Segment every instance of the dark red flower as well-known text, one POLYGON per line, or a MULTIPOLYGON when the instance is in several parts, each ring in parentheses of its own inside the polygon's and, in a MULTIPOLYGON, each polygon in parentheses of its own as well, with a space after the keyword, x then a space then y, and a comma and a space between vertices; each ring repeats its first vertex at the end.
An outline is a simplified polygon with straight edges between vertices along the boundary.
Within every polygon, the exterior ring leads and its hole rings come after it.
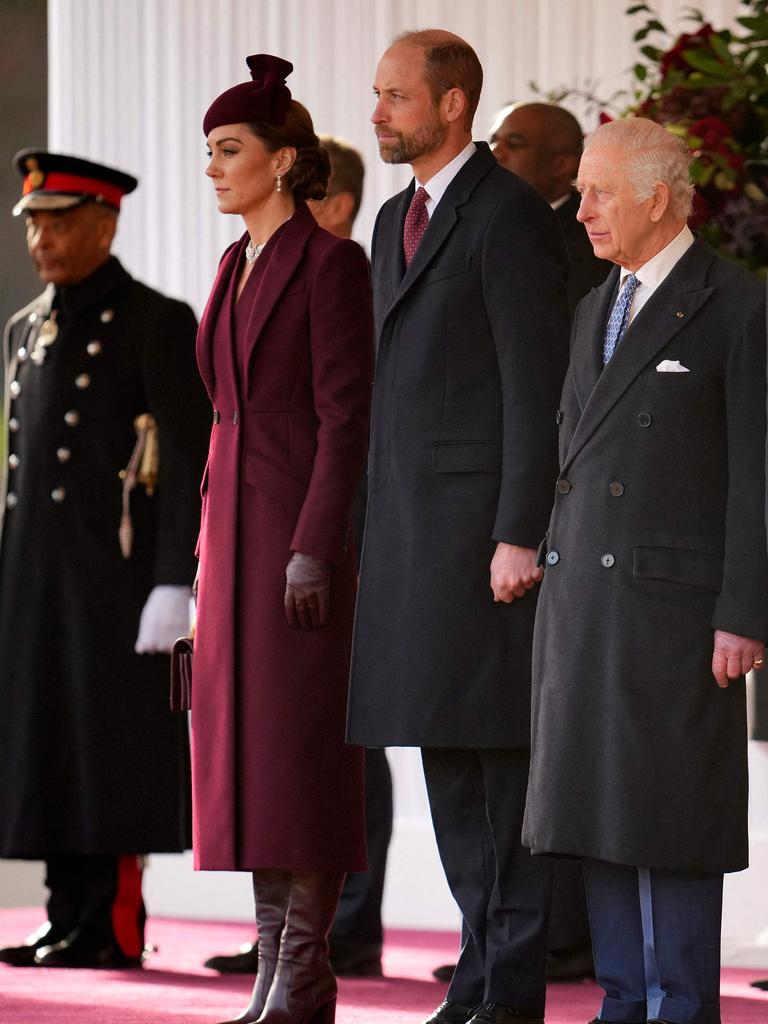
POLYGON ((712 148, 716 147, 725 139, 731 137, 732 131, 731 126, 717 116, 707 116, 691 124, 689 130, 692 135, 702 139, 702 143, 705 147, 712 148))
POLYGON ((712 209, 709 202, 697 188, 693 196, 692 211, 688 219, 688 223, 693 231, 710 220, 712 216, 712 209))
POLYGON ((659 60, 662 77, 666 77, 669 71, 673 68, 687 72, 692 70, 683 57, 684 50, 708 47, 709 37, 715 33, 711 24, 705 22, 696 33, 691 34, 685 33, 679 36, 672 48, 663 54, 659 60))
POLYGON ((609 123, 615 120, 611 116, 604 111, 599 111, 599 124, 601 125, 609 123))

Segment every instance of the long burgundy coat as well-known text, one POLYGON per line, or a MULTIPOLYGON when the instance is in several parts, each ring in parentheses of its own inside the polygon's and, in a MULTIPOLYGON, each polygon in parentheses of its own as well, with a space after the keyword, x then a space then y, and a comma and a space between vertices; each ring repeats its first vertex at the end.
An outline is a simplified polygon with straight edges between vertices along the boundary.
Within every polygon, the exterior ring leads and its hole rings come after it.
POLYGON ((247 235, 225 253, 198 334, 198 364, 214 408, 209 457, 202 485, 203 505, 199 550, 200 572, 192 702, 192 740, 195 867, 202 869, 362 870, 365 866, 362 751, 344 743, 347 683, 356 582, 355 554, 350 521, 353 493, 364 462, 372 369, 372 323, 369 275, 365 255, 356 243, 335 238, 319 227, 303 203, 262 256, 261 281, 242 292, 234 330, 232 279, 240 267, 247 235), (286 565, 295 550, 332 562, 331 624, 307 631, 288 626, 283 605, 286 565))

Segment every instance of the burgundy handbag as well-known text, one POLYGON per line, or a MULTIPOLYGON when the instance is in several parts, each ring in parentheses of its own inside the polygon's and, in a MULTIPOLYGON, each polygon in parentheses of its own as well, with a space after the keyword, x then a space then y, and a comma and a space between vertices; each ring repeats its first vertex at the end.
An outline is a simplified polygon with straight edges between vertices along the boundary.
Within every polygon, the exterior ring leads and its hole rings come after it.
POLYGON ((170 710, 176 712, 183 712, 191 710, 192 666, 193 650, 193 640, 189 637, 181 637, 174 643, 171 654, 170 710))

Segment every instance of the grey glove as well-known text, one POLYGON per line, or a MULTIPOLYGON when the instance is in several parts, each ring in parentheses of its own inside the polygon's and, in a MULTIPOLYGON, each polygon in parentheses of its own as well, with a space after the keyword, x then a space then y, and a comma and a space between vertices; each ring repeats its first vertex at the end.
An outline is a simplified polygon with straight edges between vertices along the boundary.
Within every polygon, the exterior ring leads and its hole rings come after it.
POLYGON ((284 602, 287 620, 290 626, 308 629, 327 625, 330 615, 330 584, 331 572, 330 565, 324 561, 313 556, 297 552, 293 554, 286 568, 286 588, 284 602))

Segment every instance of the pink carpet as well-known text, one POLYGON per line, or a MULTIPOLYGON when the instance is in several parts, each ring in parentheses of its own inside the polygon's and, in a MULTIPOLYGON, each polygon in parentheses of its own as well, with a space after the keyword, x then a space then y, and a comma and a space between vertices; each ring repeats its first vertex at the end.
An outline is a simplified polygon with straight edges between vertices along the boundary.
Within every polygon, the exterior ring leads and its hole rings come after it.
MULTIPOLYGON (((212 953, 231 952, 250 937, 245 925, 151 919, 147 938, 158 948, 143 970, 118 972, 15 969, 0 964, 0 1024, 183 1024, 211 1024, 226 1019, 245 1004, 251 983, 246 977, 224 978, 203 969, 200 963, 212 953)), ((385 979, 341 979, 337 1024, 419 1024, 444 997, 445 987, 431 979, 431 968, 454 958, 457 940, 453 934, 396 930, 388 932, 384 959, 385 979)), ((768 1024, 768 994, 748 987, 756 972, 731 969, 723 973, 723 1024, 768 1024)), ((600 991, 595 984, 557 985, 549 987, 547 1024, 585 1024, 599 1008, 600 991)), ((0 910, 0 945, 15 944, 40 923, 39 910, 0 910)))

